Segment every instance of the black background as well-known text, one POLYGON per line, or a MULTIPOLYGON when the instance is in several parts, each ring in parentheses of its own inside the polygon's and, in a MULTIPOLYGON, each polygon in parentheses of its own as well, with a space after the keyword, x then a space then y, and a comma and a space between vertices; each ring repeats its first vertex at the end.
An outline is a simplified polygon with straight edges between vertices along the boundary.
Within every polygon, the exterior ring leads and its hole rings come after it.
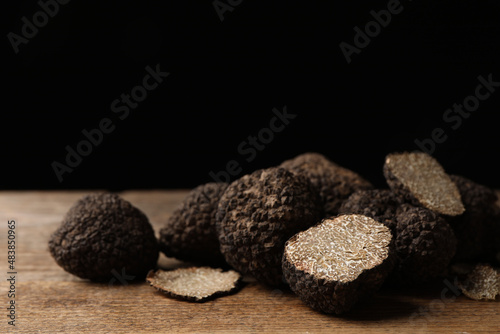
POLYGON ((385 155, 392 151, 416 150, 415 139, 429 138, 433 129, 442 127, 448 139, 437 146, 433 154, 450 173, 457 173, 494 187, 500 187, 498 160, 500 145, 497 116, 500 105, 500 88, 454 131, 443 119, 444 112, 474 93, 480 75, 500 81, 500 6, 497 1, 402 1, 403 10, 358 54, 353 55, 349 65, 338 46, 343 41, 353 45, 354 27, 363 28, 372 18, 369 11, 386 9, 388 1, 339 2, 315 1, 243 1, 220 20, 212 1, 162 1, 72 1, 60 7, 58 13, 32 38, 15 53, 7 37, 8 32, 21 33, 23 15, 30 20, 40 8, 36 1, 12 1, 3 5, 3 106, 0 118, 2 129, 2 171, 0 184, 3 189, 52 189, 95 188, 115 190, 135 188, 189 188, 211 180, 209 172, 223 170, 229 160, 236 160, 243 167, 239 175, 279 163, 283 160, 307 151, 321 152, 339 164, 359 172, 378 186, 384 186, 382 167, 385 155), (64 163, 67 145, 74 147, 83 139, 82 130, 96 128, 102 118, 111 118, 117 127, 59 183, 51 165, 55 160, 64 163), (112 102, 142 82, 147 66, 155 67, 171 74, 123 121, 109 108, 112 102), (250 161, 237 150, 239 144, 269 125, 274 107, 281 111, 284 106, 297 117, 250 161))

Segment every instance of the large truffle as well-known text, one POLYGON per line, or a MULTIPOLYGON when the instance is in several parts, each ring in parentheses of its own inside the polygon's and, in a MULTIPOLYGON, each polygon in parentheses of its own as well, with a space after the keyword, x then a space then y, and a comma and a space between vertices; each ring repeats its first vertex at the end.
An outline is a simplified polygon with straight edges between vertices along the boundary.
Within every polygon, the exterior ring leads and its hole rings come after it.
POLYGON ((389 189, 374 189, 372 190, 359 190, 354 193, 346 200, 342 204, 339 210, 339 214, 361 214, 372 218, 388 227, 394 232, 396 225, 396 220, 395 216, 398 208, 402 203, 402 199, 389 189))
POLYGON ((343 201, 348 198, 351 194, 357 190, 372 189, 372 184, 355 172, 340 166, 331 161, 324 156, 318 153, 304 153, 284 162, 279 166, 293 172, 306 176, 311 182, 313 186, 319 194, 322 201, 326 217, 336 215, 343 201))
POLYGON ((62 224, 52 235, 49 242, 50 252, 58 264, 66 271, 82 278, 98 281, 109 281, 119 275, 125 274, 136 279, 143 279, 149 270, 155 267, 159 253, 158 244, 154 234, 154 231, 145 214, 125 200, 114 194, 104 193, 106 194, 90 194, 77 201, 70 209, 64 218, 62 224))
POLYGON ((496 239, 495 226, 496 206, 497 196, 494 190, 461 176, 455 175, 450 175, 452 181, 457 185, 466 211, 462 215, 450 218, 449 221, 458 239, 457 250, 455 261, 461 261, 480 260, 493 254, 498 241, 496 239))
POLYGON ((383 283, 393 266, 391 251, 392 236, 390 230, 385 226, 368 217, 361 215, 343 215, 333 218, 325 219, 319 224, 295 235, 286 243, 283 259, 283 270, 284 276, 290 287, 305 303, 314 309, 322 312, 340 314, 349 310, 361 299, 377 291, 383 283))
POLYGON ((390 188, 408 202, 416 206, 422 206, 441 214, 452 216, 461 215, 465 210, 457 187, 446 173, 443 168, 434 158, 427 154, 422 152, 418 152, 408 153, 390 153, 386 158, 383 169, 384 175, 390 188))
POLYGON ((395 269, 393 278, 405 285, 417 284, 427 282, 435 278, 445 275, 448 266, 455 253, 457 241, 452 229, 444 218, 432 211, 421 207, 414 207, 408 204, 403 204, 398 209, 396 217, 397 223, 395 233, 395 247, 398 260, 398 264, 395 269))
POLYGON ((282 283, 281 258, 285 242, 294 234, 311 226, 319 221, 321 216, 320 202, 307 179, 299 175, 295 175, 284 168, 271 168, 258 170, 231 183, 224 193, 218 205, 216 225, 222 253, 229 264, 234 268, 244 274, 251 274, 259 281, 266 284, 275 286, 282 283))
POLYGON ((215 231, 215 216, 219 200, 228 185, 227 183, 208 183, 194 188, 186 197, 180 205, 169 218, 165 225, 160 231, 160 237, 159 241, 161 251, 168 256, 187 261, 203 263, 213 265, 225 263, 224 258, 220 252, 219 240, 215 231))

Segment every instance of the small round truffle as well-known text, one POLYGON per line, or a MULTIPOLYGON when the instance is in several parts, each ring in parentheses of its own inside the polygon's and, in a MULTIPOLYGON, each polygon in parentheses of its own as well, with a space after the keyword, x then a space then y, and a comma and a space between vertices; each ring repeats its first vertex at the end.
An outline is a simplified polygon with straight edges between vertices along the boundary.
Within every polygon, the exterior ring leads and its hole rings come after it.
POLYGON ((393 266, 391 251, 392 236, 389 228, 368 217, 361 215, 342 215, 337 217, 325 219, 319 224, 293 236, 286 244, 282 262, 284 276, 293 292, 297 294, 302 301, 314 309, 325 313, 340 314, 350 310, 359 300, 375 292, 380 288, 393 266))
POLYGON ((176 258, 181 260, 207 264, 211 265, 224 264, 225 262, 220 250, 219 240, 215 231, 215 217, 218 203, 220 198, 228 185, 227 183, 207 183, 194 188, 186 197, 180 205, 169 218, 165 225, 160 231, 160 250, 167 256, 176 258))
POLYGON ((414 207, 408 204, 403 204, 398 209, 396 217, 397 223, 395 233, 395 249, 398 260, 398 264, 395 269, 393 278, 405 285, 412 285, 427 282, 435 278, 445 275, 448 266, 455 253, 457 241, 452 229, 446 221, 446 220, 431 210, 419 207, 414 207))
POLYGON ((454 260, 458 261, 481 260, 482 257, 492 255, 496 244, 495 237, 495 212, 497 197, 495 191, 483 185, 481 185, 469 179, 452 174, 451 178, 458 188, 466 211, 461 215, 454 217, 450 217, 449 222, 454 231, 458 241, 456 254, 454 260))
POLYGON ((152 227, 146 215, 127 201, 115 194, 106 193, 102 194, 90 194, 77 201, 66 214, 61 225, 52 235, 49 241, 50 253, 61 267, 68 272, 81 278, 97 281, 107 281, 124 272, 135 279, 143 279, 151 268, 155 268, 159 253, 158 244, 152 227))
POLYGON ((218 206, 216 225, 222 254, 231 266, 242 273, 254 276, 258 281, 273 286, 282 285, 281 258, 285 243, 292 235, 313 225, 321 219, 321 207, 319 199, 312 189, 309 180, 299 175, 295 175, 284 168, 271 168, 258 170, 231 183, 222 196, 218 206))
POLYGON ((358 174, 346 168, 340 166, 331 161, 324 156, 318 153, 304 153, 292 159, 284 161, 280 166, 294 173, 302 174, 309 179, 321 198, 326 216, 330 216, 337 215, 342 202, 357 190, 373 189, 373 185, 358 174))
POLYGON ((441 214, 452 216, 461 215, 465 210, 457 187, 446 173, 443 168, 434 158, 427 154, 422 152, 410 152, 389 154, 386 158, 383 169, 384 175, 390 188, 396 193, 401 196, 408 202, 416 206, 422 206, 441 214))
POLYGON ((389 189, 374 189, 372 190, 359 190, 352 194, 347 200, 343 202, 339 210, 339 214, 361 214, 372 218, 388 227, 394 232, 396 225, 396 221, 395 217, 397 209, 402 203, 402 199, 389 189))
POLYGON ((194 302, 203 302, 233 293, 241 286, 240 282, 241 278, 240 274, 232 270, 227 271, 223 271, 219 268, 203 267, 193 267, 189 268, 180 268, 175 270, 167 271, 159 270, 155 272, 151 270, 146 279, 153 287, 163 292, 166 296, 178 299, 194 302))

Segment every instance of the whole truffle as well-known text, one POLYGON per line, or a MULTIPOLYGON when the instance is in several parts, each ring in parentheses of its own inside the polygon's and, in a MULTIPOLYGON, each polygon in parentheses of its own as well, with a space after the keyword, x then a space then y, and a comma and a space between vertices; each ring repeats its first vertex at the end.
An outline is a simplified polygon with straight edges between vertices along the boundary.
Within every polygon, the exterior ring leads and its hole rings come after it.
POLYGON ((410 152, 389 154, 386 158, 383 169, 384 175, 389 186, 395 193, 402 197, 405 201, 417 206, 421 206, 445 215, 454 216, 462 214, 465 210, 457 187, 446 173, 443 168, 434 158, 427 154, 422 152, 410 152))
POLYGON ((372 218, 388 227, 394 232, 396 225, 396 218, 395 218, 398 207, 402 204, 402 199, 389 189, 374 189, 372 190, 359 190, 352 194, 347 200, 343 202, 339 210, 339 214, 361 214, 372 218))
POLYGON ((396 254, 398 258, 398 264, 394 272, 395 278, 405 285, 417 284, 427 282, 435 278, 445 275, 448 266, 456 251, 456 239, 452 229, 444 218, 432 211, 421 207, 414 207, 408 204, 403 204, 398 210, 396 217, 397 223, 395 233, 395 244, 396 254))
POLYGON ((381 286, 393 267, 392 246, 392 236, 390 230, 385 226, 368 217, 360 215, 342 215, 337 217, 325 219, 319 224, 295 235, 286 243, 283 259, 283 274, 293 292, 297 294, 301 300, 314 309, 326 313, 340 314, 350 310, 359 300, 376 292, 381 286))
POLYGON ((216 225, 222 254, 227 262, 234 268, 244 274, 251 274, 259 281, 266 284, 276 286, 282 283, 281 259, 285 242, 294 234, 311 226, 320 220, 321 212, 319 199, 312 189, 308 180, 299 175, 295 175, 282 168, 270 168, 258 170, 231 183, 224 193, 218 205, 216 225))
POLYGON ((326 216, 330 216, 337 215, 342 202, 357 190, 364 190, 373 188, 372 184, 356 173, 350 170, 340 166, 331 161, 324 156, 318 153, 305 153, 285 161, 279 166, 295 173, 303 175, 309 179, 321 198, 326 216))
POLYGON ((165 225, 160 231, 160 250, 167 256, 186 261, 203 263, 212 265, 221 264, 225 262, 220 250, 219 241, 215 229, 215 217, 218 203, 220 198, 228 185, 227 183, 208 183, 194 188, 186 197, 180 205, 169 218, 165 225))
POLYGON ((455 261, 468 261, 473 260, 477 261, 483 258, 492 256, 497 243, 495 229, 496 202, 498 198, 494 190, 461 176, 452 175, 451 178, 458 188, 466 211, 462 215, 450 218, 449 221, 454 231, 458 241, 455 261))
POLYGON ((154 234, 154 230, 145 214, 117 195, 107 193, 105 194, 90 194, 77 201, 70 209, 64 218, 62 224, 52 235, 49 241, 50 253, 61 267, 68 272, 82 278, 97 281, 108 281, 123 273, 136 279, 143 279, 151 268, 155 268, 159 253, 158 244, 154 234))

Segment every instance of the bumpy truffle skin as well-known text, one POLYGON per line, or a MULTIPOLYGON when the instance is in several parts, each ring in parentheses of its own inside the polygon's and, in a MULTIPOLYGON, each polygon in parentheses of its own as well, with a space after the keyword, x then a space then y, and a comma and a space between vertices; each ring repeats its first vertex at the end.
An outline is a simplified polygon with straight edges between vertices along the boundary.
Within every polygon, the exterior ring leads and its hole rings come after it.
POLYGON ((402 204, 402 199, 389 189, 374 189, 372 190, 359 190, 354 193, 346 200, 342 204, 339 210, 339 214, 361 214, 372 218, 390 228, 393 233, 396 226, 396 221, 395 217, 398 207, 402 204))
POLYGON ((494 220, 497 197, 495 191, 483 185, 478 184, 471 180, 457 175, 449 176, 457 186, 459 190, 466 211, 462 215, 455 217, 450 217, 449 221, 454 231, 458 241, 456 254, 454 260, 459 261, 481 260, 485 256, 489 256, 494 252, 495 244, 494 220))
POLYGON ((222 254, 230 265, 241 273, 253 275, 260 282, 273 286, 282 284, 281 258, 285 242, 298 231, 306 229, 319 221, 322 213, 320 201, 307 179, 299 175, 295 175, 285 169, 275 167, 258 170, 231 183, 224 193, 219 203, 216 217, 217 221, 216 225, 222 254))
POLYGON ((108 193, 104 194, 90 194, 77 201, 70 209, 64 218, 62 224, 52 235, 49 242, 49 250, 56 261, 64 270, 81 278, 97 281, 108 281, 118 275, 125 274, 136 279, 143 279, 149 270, 155 267, 159 254, 158 244, 154 234, 154 230, 145 214, 117 195, 108 193))
POLYGON ((331 161, 324 156, 318 153, 304 153, 292 159, 284 161, 280 166, 294 173, 301 174, 309 178, 313 186, 319 194, 323 204, 325 216, 332 216, 337 215, 342 202, 357 190, 363 190, 372 189, 373 185, 358 174, 350 170, 340 166, 331 161))
POLYGON ((395 279, 404 285, 412 285, 427 282, 435 278, 440 277, 446 274, 446 270, 455 253, 457 241, 452 229, 444 218, 432 211, 424 208, 414 207, 408 204, 403 204, 398 209, 396 217, 397 220, 395 246, 398 259, 398 264, 394 272, 393 280, 395 279))
POLYGON ((225 263, 224 258, 220 252, 219 240, 215 231, 215 217, 218 203, 220 198, 228 185, 227 183, 208 183, 199 186, 192 190, 183 201, 168 220, 166 224, 160 231, 160 237, 159 241, 161 251, 167 256, 186 261, 215 265, 221 265, 225 263))
MULTIPOLYGON (((394 267, 395 261, 393 250, 393 241, 389 231, 390 240, 387 246, 388 256, 379 264, 369 269, 365 269, 355 278, 347 282, 318 276, 310 273, 306 268, 310 269, 311 265, 304 264, 304 268, 301 269, 287 257, 287 251, 283 254, 282 265, 284 278, 288 283, 292 291, 306 304, 317 311, 330 314, 342 314, 351 310, 356 303, 378 291, 394 267)), ((286 247, 291 243, 295 242, 298 235, 296 235, 287 241, 286 247)), ((317 264, 318 267, 322 267, 322 264, 317 264)), ((324 219, 318 226, 325 221, 324 219)))

